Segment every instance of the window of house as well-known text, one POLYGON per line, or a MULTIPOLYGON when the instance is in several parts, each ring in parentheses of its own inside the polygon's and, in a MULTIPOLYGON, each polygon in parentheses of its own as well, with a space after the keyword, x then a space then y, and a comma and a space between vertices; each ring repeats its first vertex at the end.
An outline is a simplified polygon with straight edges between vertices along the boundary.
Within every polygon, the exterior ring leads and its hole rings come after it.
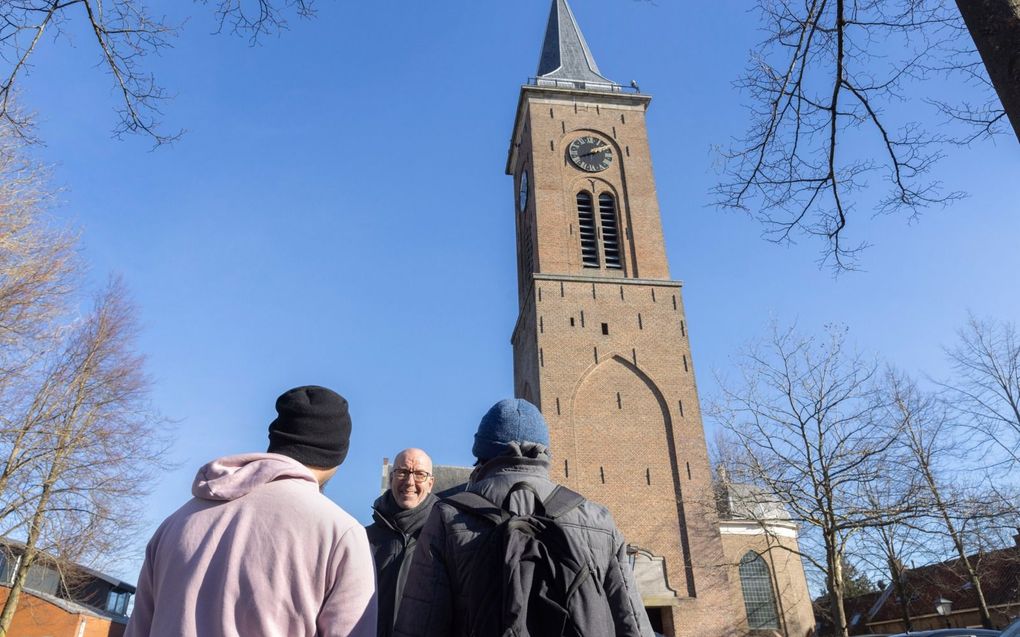
POLYGON ((750 630, 779 629, 776 607, 776 601, 769 569, 763 558, 757 552, 749 551, 741 560, 739 566, 739 574, 748 622, 750 630))
POLYGON ((598 243, 593 198, 590 192, 582 191, 577 194, 576 200, 577 204, 579 229, 582 263, 584 267, 593 268, 598 268, 600 264, 598 249, 598 243))
POLYGON ((129 601, 131 596, 129 592, 121 591, 111 590, 108 595, 106 610, 110 612, 122 615, 126 615, 129 601))
POLYGON ((5 549, 0 549, 0 584, 10 585, 13 580, 14 573, 17 567, 18 557, 10 553, 5 549))
POLYGON ((30 567, 25 582, 25 588, 30 590, 53 595, 57 594, 60 582, 60 574, 54 569, 40 564, 36 564, 30 567))

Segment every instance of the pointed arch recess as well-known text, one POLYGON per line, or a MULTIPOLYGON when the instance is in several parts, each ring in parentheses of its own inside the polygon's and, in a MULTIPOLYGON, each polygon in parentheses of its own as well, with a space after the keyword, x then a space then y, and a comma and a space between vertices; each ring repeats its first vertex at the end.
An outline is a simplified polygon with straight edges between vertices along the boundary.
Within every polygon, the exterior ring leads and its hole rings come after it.
POLYGON ((574 385, 569 406, 569 418, 572 423, 577 412, 577 399, 587 381, 597 370, 604 369, 610 365, 619 365, 639 379, 653 395, 658 404, 663 422, 672 481, 675 495, 676 511, 680 532, 681 550, 688 595, 696 598, 696 588, 692 562, 689 534, 687 528, 687 520, 679 468, 679 462, 672 419, 666 399, 654 380, 633 362, 616 352, 612 352, 602 360, 589 366, 574 385))

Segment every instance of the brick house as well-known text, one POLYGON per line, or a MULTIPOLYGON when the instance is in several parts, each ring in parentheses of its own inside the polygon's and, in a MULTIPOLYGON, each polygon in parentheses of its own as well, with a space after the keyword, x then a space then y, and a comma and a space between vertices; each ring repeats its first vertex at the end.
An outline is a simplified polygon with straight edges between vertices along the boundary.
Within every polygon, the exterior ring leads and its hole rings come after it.
MULTIPOLYGON (((126 626, 128 609, 136 587, 117 579, 79 565, 57 567, 56 561, 45 555, 39 555, 30 570, 9 633, 18 637, 121 637, 126 626)), ((6 601, 18 562, 23 552, 23 543, 8 539, 0 539, 0 605, 6 601)))
MULTIPOLYGON (((973 628, 981 626, 976 593, 959 559, 951 559, 943 562, 906 570, 903 576, 902 598, 893 584, 883 585, 880 591, 848 599, 846 605, 850 634, 897 633, 906 631, 905 614, 909 616, 912 630, 918 631, 949 627, 960 628, 973 628), (947 616, 941 616, 935 611, 940 598, 952 602, 951 613, 947 616)), ((1012 547, 976 553, 967 557, 978 572, 983 593, 995 627, 1001 629, 1020 616, 1020 534, 1012 547)))

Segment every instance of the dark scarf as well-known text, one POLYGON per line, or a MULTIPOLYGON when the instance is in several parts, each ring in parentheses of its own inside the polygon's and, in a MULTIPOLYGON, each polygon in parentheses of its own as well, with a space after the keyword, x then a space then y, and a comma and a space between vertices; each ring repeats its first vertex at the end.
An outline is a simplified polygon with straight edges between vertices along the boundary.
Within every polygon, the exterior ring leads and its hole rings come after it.
POLYGON ((407 536, 416 536, 425 523, 432 508, 438 500, 434 494, 430 493, 415 507, 411 509, 402 509, 396 502, 391 491, 387 490, 384 494, 377 499, 373 506, 374 512, 373 517, 382 523, 407 536))

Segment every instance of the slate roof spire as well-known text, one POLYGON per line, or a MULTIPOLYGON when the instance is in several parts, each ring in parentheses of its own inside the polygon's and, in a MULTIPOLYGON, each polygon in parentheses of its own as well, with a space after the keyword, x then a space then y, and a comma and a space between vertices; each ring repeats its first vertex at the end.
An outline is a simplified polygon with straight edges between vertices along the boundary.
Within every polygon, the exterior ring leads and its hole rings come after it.
POLYGON ((565 86, 582 89, 615 91, 620 90, 619 85, 603 76, 599 70, 570 8, 566 0, 552 0, 552 4, 543 47, 536 76, 537 84, 544 85, 565 86))

